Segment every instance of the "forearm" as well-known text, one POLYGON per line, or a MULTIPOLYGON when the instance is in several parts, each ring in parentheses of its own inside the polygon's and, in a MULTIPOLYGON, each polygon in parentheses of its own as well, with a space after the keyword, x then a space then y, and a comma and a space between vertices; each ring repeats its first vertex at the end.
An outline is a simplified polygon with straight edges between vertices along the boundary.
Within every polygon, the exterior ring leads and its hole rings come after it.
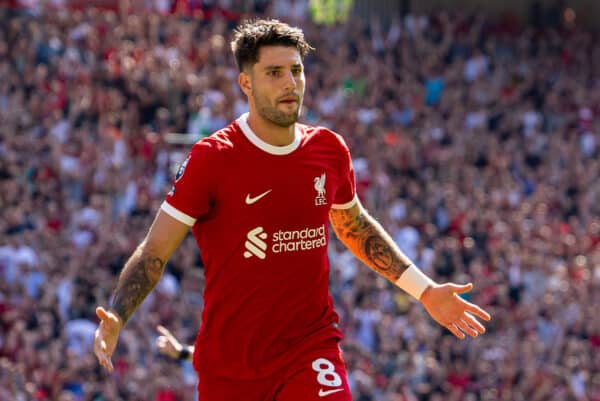
POLYGON ((396 282, 400 276, 413 264, 410 260, 399 248, 378 222, 361 207, 345 210, 331 210, 330 220, 338 237, 354 254, 358 258, 369 267, 392 282, 396 282))
POLYGON ((457 337, 461 339, 465 338, 465 334, 475 337, 485 332, 485 328, 476 320, 475 316, 486 320, 490 320, 490 315, 479 307, 464 300, 458 295, 472 290, 472 284, 460 285, 449 283, 438 285, 417 268, 399 248, 378 223, 358 203, 345 210, 331 209, 330 218, 333 227, 341 241, 360 259, 369 267, 386 278, 421 302, 433 319, 441 325, 447 328, 457 337))
POLYGON ((111 308, 121 319, 123 326, 128 321, 132 314, 156 285, 160 279, 166 262, 156 255, 142 243, 136 250, 127 262, 120 275, 113 297, 111 308))

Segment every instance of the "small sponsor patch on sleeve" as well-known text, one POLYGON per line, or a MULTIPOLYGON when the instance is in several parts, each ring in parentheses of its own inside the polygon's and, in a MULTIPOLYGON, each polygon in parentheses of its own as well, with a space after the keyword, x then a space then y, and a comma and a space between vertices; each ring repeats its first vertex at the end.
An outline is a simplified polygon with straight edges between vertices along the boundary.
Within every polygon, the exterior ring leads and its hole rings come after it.
POLYGON ((184 175, 186 167, 190 159, 190 156, 188 156, 181 164, 176 174, 175 178, 175 182, 179 181, 180 178, 184 175))

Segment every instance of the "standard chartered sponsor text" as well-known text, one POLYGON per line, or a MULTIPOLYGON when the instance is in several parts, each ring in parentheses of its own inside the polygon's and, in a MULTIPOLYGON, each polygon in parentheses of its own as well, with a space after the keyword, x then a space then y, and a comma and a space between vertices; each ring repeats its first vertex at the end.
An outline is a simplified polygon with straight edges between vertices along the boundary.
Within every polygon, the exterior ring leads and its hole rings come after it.
POLYGON ((315 228, 307 228, 300 230, 292 230, 286 231, 280 230, 273 233, 272 238, 272 251, 275 253, 287 252, 312 249, 326 246, 325 225, 315 228))

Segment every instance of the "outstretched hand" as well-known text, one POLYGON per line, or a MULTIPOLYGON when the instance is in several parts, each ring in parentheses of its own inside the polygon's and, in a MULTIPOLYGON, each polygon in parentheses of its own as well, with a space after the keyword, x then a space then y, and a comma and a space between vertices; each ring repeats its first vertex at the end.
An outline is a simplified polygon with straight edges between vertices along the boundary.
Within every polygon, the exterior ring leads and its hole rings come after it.
POLYGON ((445 327, 459 339, 464 339, 466 334, 472 337, 485 333, 485 327, 475 318, 478 317, 488 322, 492 318, 488 313, 478 306, 463 299, 458 294, 469 292, 474 287, 471 283, 463 285, 459 285, 451 283, 446 284, 436 285, 427 288, 421 296, 420 301, 430 315, 436 322, 445 327))
POLYGON ((114 369, 111 358, 117 344, 120 331, 122 327, 121 319, 115 314, 106 310, 102 307, 96 307, 96 314, 100 320, 100 323, 95 332, 94 339, 94 352, 100 364, 110 372, 114 369))

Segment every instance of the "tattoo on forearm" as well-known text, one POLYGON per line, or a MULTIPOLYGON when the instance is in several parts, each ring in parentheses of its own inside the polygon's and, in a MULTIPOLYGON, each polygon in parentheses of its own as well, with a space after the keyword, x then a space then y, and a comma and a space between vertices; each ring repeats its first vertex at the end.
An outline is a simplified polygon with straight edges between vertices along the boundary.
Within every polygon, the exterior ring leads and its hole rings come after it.
POLYGON ((136 257, 135 253, 131 260, 127 263, 120 276, 119 280, 111 308, 119 315, 125 324, 133 313, 160 279, 165 262, 159 258, 149 255, 143 255, 136 257))
POLYGON ((394 262, 398 260, 395 258, 392 249, 379 237, 374 235, 368 237, 365 241, 365 253, 373 262, 378 269, 382 271, 393 271, 394 262))
POLYGON ((371 217, 368 214, 361 212, 353 214, 349 211, 343 210, 331 210, 330 219, 333 227, 340 240, 359 258, 372 269, 391 281, 396 281, 405 270, 410 266, 411 262, 397 247, 381 226, 371 217))

